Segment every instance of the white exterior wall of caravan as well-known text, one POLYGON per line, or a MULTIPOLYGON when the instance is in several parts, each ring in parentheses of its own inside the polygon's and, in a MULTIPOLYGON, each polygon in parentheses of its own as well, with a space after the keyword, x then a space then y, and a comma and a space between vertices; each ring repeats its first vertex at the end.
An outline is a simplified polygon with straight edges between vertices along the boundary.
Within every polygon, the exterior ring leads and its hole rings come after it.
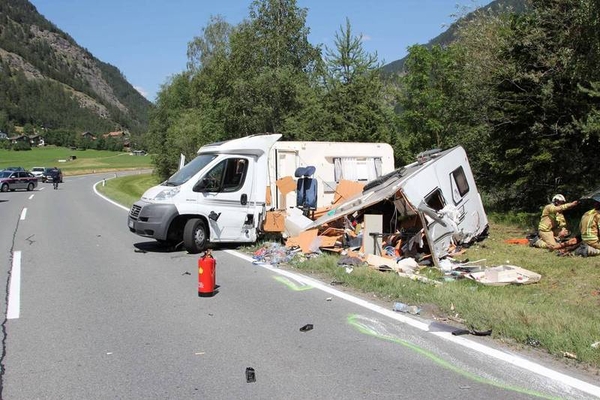
POLYGON ((276 142, 272 148, 269 157, 269 170, 272 204, 277 210, 296 206, 296 192, 291 192, 284 197, 276 188, 275 181, 286 176, 293 176, 298 167, 313 166, 317 169, 314 176, 318 183, 318 207, 328 206, 333 202, 336 186, 340 179, 352 180, 366 183, 371 180, 388 173, 394 170, 394 155, 392 147, 385 143, 326 142, 289 141, 291 142, 276 142))
POLYGON ((470 167, 466 153, 462 147, 456 147, 440 154, 431 160, 423 164, 422 168, 407 178, 402 187, 405 196, 421 211, 425 210, 425 205, 439 214, 435 219, 430 217, 431 213, 424 212, 422 216, 427 227, 424 232, 428 235, 428 241, 435 249, 432 253, 435 259, 443 257, 447 252, 452 242, 452 238, 460 237, 460 242, 468 243, 483 232, 488 223, 487 217, 470 167), (455 215, 438 217, 443 214, 442 210, 450 211, 455 215))

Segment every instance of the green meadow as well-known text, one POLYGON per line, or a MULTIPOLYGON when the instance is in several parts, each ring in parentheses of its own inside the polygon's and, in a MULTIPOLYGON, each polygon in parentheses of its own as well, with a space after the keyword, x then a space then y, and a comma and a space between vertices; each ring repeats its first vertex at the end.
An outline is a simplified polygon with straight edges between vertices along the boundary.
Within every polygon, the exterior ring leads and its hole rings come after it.
POLYGON ((62 147, 49 146, 41 148, 34 148, 30 151, 24 151, 0 150, 0 169, 12 166, 19 166, 28 170, 34 167, 52 167, 56 166, 62 170, 64 175, 74 175, 106 171, 140 169, 152 168, 151 159, 151 155, 141 156, 135 156, 125 152, 119 152, 99 150, 72 150, 62 147))

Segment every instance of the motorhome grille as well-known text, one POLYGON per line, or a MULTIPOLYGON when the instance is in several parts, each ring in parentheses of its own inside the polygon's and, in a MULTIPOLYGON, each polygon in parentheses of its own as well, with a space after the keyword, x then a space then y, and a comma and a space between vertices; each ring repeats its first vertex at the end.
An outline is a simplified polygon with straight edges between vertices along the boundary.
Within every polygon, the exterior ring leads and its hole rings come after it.
POLYGON ((136 205, 134 204, 131 209, 130 214, 131 217, 135 219, 137 219, 141 210, 141 206, 136 205))

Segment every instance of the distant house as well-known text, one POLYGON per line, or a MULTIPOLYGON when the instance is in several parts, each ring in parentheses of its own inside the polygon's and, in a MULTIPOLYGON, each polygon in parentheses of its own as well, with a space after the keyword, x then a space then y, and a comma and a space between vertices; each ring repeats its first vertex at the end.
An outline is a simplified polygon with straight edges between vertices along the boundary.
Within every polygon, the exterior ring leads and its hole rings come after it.
POLYGON ((110 132, 103 135, 104 138, 124 138, 126 135, 127 134, 123 131, 113 131, 115 132, 110 132))
POLYGON ((28 136, 24 135, 17 135, 19 136, 10 137, 9 140, 10 140, 12 144, 16 144, 18 142, 28 142, 29 140, 28 136))
POLYGON ((40 140, 43 144, 43 138, 42 136, 38 134, 36 134, 28 136, 28 139, 31 146, 37 146, 40 144, 40 140))
POLYGON ((0 140, 8 140, 8 134, 4 133, 5 132, 0 131, 0 140))
POLYGON ((130 147, 130 142, 128 137, 129 133, 125 131, 114 131, 103 135, 104 139, 105 138, 119 139, 123 141, 123 145, 125 149, 130 147))
POLYGON ((96 140, 96 138, 91 132, 87 131, 81 133, 82 138, 85 139, 92 140, 92 141, 96 140))

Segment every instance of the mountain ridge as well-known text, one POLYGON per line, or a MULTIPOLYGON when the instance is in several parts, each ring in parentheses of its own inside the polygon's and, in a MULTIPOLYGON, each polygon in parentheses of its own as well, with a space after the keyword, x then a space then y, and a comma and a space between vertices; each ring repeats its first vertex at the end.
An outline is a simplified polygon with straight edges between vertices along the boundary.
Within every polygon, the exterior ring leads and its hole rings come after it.
MULTIPOLYGON (((468 13, 457 21, 453 23, 443 32, 434 38, 428 41, 424 46, 430 48, 436 45, 440 45, 443 46, 452 43, 455 39, 457 29, 457 23, 472 18, 477 11, 489 11, 493 13, 500 13, 502 10, 511 9, 517 12, 524 12, 527 8, 526 0, 494 0, 488 4, 468 13)), ((392 74, 402 72, 404 67, 404 64, 408 56, 403 57, 403 58, 393 61, 382 66, 381 69, 384 74, 392 74)))
POLYGON ((0 110, 6 113, 8 119, 18 125, 30 124, 55 129, 82 130, 99 132, 118 129, 141 133, 147 129, 149 111, 152 104, 131 85, 117 68, 98 59, 86 49, 78 45, 74 39, 40 14, 28 0, 0 0, 0 110), (40 100, 30 96, 31 92, 48 96, 54 103, 52 107, 40 100))

